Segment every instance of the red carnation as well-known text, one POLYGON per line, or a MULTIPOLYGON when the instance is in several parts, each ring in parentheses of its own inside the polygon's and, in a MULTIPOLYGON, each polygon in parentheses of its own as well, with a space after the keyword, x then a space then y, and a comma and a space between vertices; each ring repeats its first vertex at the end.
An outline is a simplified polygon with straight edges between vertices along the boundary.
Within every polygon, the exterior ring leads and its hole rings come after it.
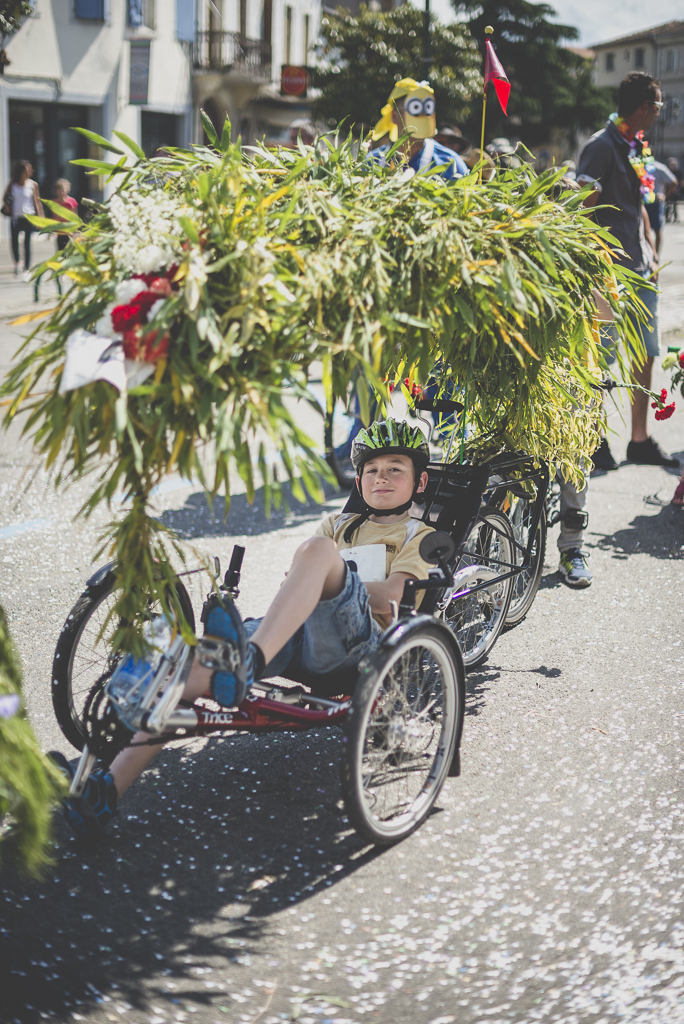
POLYGON ((659 410, 655 412, 655 420, 665 420, 671 417, 675 410, 675 404, 673 401, 672 403, 659 410))
POLYGON ((167 332, 160 336, 160 332, 156 331, 150 331, 143 338, 143 357, 144 361, 152 363, 166 357, 168 352, 170 336, 167 332))
POLYGON ((123 346, 126 359, 133 360, 137 360, 139 356, 141 333, 140 325, 136 325, 129 330, 123 332, 123 346))
POLYGON ((683 349, 680 353, 678 358, 679 360, 680 367, 684 368, 684 351, 683 349))
POLYGON ((137 300, 145 293, 141 293, 136 299, 129 303, 116 306, 113 310, 111 316, 113 327, 116 332, 124 334, 138 324, 142 323, 142 307, 137 300))
POLYGON ((662 388, 664 389, 661 389, 661 402, 664 404, 668 396, 666 388, 662 388))

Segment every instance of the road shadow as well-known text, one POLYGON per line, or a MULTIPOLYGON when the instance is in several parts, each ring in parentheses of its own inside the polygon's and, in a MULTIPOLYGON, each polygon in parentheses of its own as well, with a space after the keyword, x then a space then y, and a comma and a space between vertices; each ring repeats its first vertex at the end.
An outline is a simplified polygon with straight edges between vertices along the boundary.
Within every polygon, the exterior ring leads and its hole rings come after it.
POLYGON ((338 510, 339 498, 347 498, 347 492, 340 491, 331 485, 324 485, 324 502, 320 504, 309 497, 303 504, 294 497, 289 485, 283 485, 284 507, 271 509, 267 515, 263 487, 256 491, 254 502, 250 505, 245 494, 233 495, 227 517, 223 497, 217 497, 210 507, 204 491, 198 491, 188 496, 182 508, 164 511, 158 518, 161 522, 175 531, 180 538, 189 540, 205 537, 257 535, 268 533, 309 520, 317 522, 324 513, 338 510))
POLYGON ((235 1014, 238 1007, 226 995, 246 981, 240 968, 262 953, 261 940, 274 941, 273 915, 295 905, 299 913, 310 896, 333 887, 384 851, 369 846, 351 829, 342 809, 339 770, 341 734, 337 728, 318 732, 224 737, 209 742, 198 753, 177 745, 168 746, 127 795, 103 842, 87 846, 72 838, 61 818, 56 821, 56 868, 43 882, 25 882, 7 867, 0 873, 0 1021, 33 1024, 48 1016, 60 1020, 94 1011, 107 992, 137 1010, 161 1007, 161 1017, 172 1018, 187 1001, 211 1011, 235 1014), (207 965, 221 973, 222 985, 201 981, 207 965))
POLYGON ((614 558, 623 560, 633 554, 644 553, 661 560, 681 559, 683 555, 682 546, 684 539, 684 513, 681 508, 662 503, 661 499, 653 498, 650 503, 661 507, 657 515, 637 515, 626 528, 616 531, 612 534, 598 537, 596 547, 604 551, 612 551, 614 558))

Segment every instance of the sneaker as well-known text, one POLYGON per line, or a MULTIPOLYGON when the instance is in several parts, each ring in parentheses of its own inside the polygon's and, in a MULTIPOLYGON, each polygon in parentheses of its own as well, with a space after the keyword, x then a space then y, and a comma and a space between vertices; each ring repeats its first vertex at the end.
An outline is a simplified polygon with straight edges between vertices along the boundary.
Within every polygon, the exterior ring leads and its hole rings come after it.
POLYGON ((582 588, 590 586, 593 578, 587 564, 587 557, 581 550, 576 548, 561 553, 559 564, 559 571, 568 585, 573 587, 582 588))
POLYGON ((205 635, 228 641, 238 654, 238 665, 233 672, 217 671, 213 673, 211 684, 211 695, 221 706, 232 707, 238 706, 245 697, 248 685, 254 681, 254 672, 248 680, 247 652, 247 642, 243 623, 235 605, 225 594, 220 600, 212 598, 205 618, 205 635))
POLYGON ((599 446, 594 453, 592 457, 593 468, 596 470, 613 471, 618 469, 618 465, 611 452, 606 438, 602 438, 599 446))
MULTIPOLYGON (((118 801, 116 788, 111 773, 105 770, 98 770, 89 775, 82 797, 65 797, 63 801, 65 818, 73 830, 81 837, 99 836, 109 822, 118 812, 118 801)), ((74 770, 61 752, 52 751, 48 755, 71 784, 74 776, 74 770)))
POLYGON ((679 468, 679 459, 667 455, 663 452, 655 440, 649 437, 645 441, 641 442, 630 441, 627 448, 627 459, 637 464, 648 465, 657 465, 670 468, 679 468))

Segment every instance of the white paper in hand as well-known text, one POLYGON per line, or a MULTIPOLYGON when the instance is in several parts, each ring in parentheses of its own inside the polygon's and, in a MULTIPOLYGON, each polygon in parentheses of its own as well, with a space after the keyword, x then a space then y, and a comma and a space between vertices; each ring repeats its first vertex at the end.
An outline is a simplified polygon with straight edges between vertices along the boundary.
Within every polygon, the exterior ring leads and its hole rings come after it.
POLYGON ((368 544, 342 549, 339 553, 345 561, 352 561, 356 563, 359 578, 365 583, 372 582, 384 582, 386 578, 386 548, 384 544, 368 544))

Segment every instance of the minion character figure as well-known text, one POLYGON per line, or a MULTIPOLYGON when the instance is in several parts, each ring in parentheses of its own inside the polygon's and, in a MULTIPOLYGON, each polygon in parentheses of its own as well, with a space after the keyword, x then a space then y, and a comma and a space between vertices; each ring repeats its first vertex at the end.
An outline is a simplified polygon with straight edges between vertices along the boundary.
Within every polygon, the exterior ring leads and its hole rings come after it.
POLYGON ((390 142, 372 151, 369 156, 384 166, 386 162, 386 156, 391 146, 399 137, 400 133, 409 132, 412 136, 405 153, 393 155, 408 159, 408 168, 415 173, 439 166, 441 175, 448 179, 459 177, 468 174, 468 169, 458 154, 436 141, 436 109, 433 89, 426 81, 418 82, 409 77, 397 82, 386 105, 382 108, 381 117, 371 134, 374 142, 388 135, 390 142))

